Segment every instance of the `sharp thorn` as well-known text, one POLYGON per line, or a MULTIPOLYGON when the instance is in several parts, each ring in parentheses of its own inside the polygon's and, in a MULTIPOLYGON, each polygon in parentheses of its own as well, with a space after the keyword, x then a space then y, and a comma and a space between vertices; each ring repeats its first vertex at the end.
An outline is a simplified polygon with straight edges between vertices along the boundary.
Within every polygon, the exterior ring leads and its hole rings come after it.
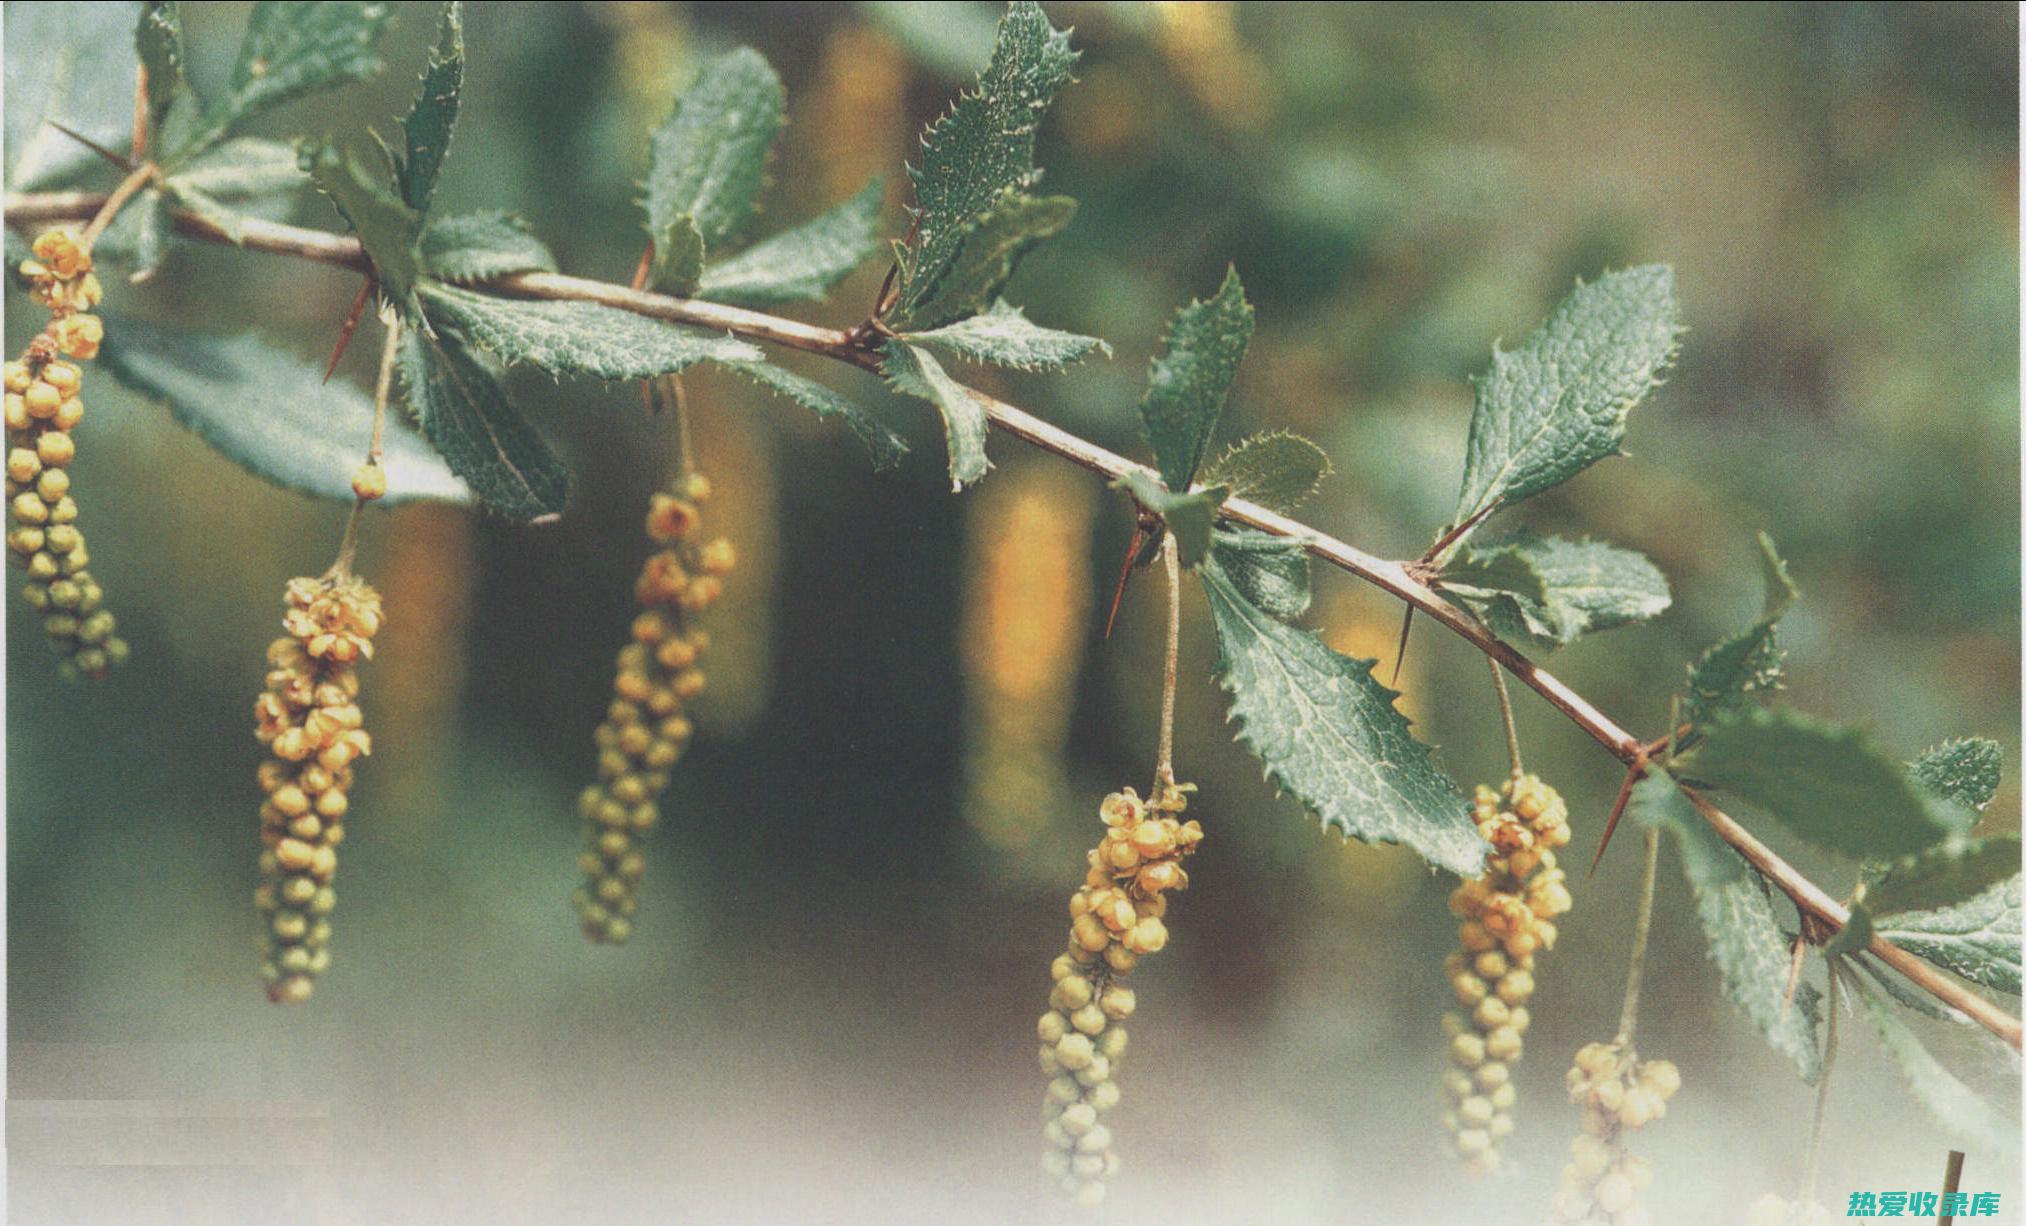
POLYGON ((1643 751, 1628 768, 1585 877, 1593 876, 1627 806, 1632 788, 1645 771, 1647 762, 1643 751))
POLYGON ((1791 1009, 1798 987, 1805 959, 1807 940, 1805 934, 1797 934, 1794 941, 1790 967, 1783 998, 1780 1017, 1783 1022, 1791 1009))
POLYGON ((1410 605, 1406 608, 1397 650, 1396 658, 1389 685, 1397 685, 1403 665, 1415 612, 1414 606, 1410 605))
POLYGON ((49 126, 82 145, 103 159, 130 172, 135 168, 135 163, 130 159, 54 120, 44 120, 49 126))
POLYGON ((327 383, 346 350, 369 301, 375 285, 374 279, 369 276, 364 281, 347 315, 324 371, 322 381, 327 383))
POLYGON ((1135 561, 1144 543, 1146 536, 1144 529, 1136 523, 1133 535, 1129 542, 1115 587, 1105 625, 1103 637, 1108 640, 1111 635, 1135 561))

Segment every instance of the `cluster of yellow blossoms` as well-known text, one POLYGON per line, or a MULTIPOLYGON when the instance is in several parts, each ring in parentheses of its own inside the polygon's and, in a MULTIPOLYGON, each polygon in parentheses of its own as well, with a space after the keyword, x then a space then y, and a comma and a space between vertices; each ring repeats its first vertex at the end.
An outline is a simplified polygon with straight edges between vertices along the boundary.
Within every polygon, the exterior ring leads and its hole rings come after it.
POLYGON ((1680 1089, 1681 1077, 1673 1063, 1663 1060, 1641 1061, 1630 1051, 1616 1044, 1590 1043, 1580 1050, 1565 1078, 1570 1098, 1582 1111, 1582 1130, 1571 1146, 1572 1160, 1565 1168, 1552 1208, 1554 1226, 1648 1226, 1652 1218, 1638 1196, 1653 1180, 1650 1162, 1627 1151, 1624 1136, 1665 1115, 1667 1101, 1680 1089))
POLYGON ((1188 877, 1180 862, 1203 838, 1199 822, 1180 820, 1190 788, 1167 783, 1152 800, 1143 800, 1131 789, 1106 796, 1098 813, 1107 830, 1098 846, 1089 853, 1087 877, 1070 901, 1071 927, 1067 952, 1054 960, 1049 1010, 1039 1019, 1040 1064, 1051 1079, 1044 1098, 1045 1169, 1077 1203, 1089 1206, 1102 1202, 1108 1177, 1118 1168, 1110 1130, 1098 1117, 1120 1100, 1115 1076, 1128 1039, 1124 1024, 1137 1004, 1132 990, 1115 982, 1130 972, 1141 956, 1158 952, 1166 943, 1167 891, 1187 887, 1188 877))
POLYGON ((272 755, 257 771, 266 798, 261 808, 263 851, 259 862, 264 881, 256 890, 256 905, 266 928, 267 957, 261 968, 271 1001, 296 1004, 311 996, 315 976, 327 968, 337 844, 342 843, 354 762, 372 749, 359 706, 357 665, 372 654, 371 640, 383 621, 379 595, 361 579, 348 578, 292 579, 286 591, 285 633, 269 645, 266 687, 255 703, 256 734, 272 755))
POLYGON ((88 252, 68 229, 44 233, 34 243, 34 258, 23 262, 21 272, 31 280, 33 296, 51 311, 52 320, 20 359, 5 364, 6 492, 12 524, 7 538, 11 557, 29 573, 23 599, 39 614, 67 674, 99 678, 127 657, 128 645, 117 636, 114 614, 101 607, 104 593, 91 574, 68 469, 77 451, 71 432, 82 419, 81 368, 61 357, 89 360, 97 354, 103 335, 102 321, 86 312, 102 295, 88 252))
POLYGON ((618 652, 613 701, 596 733, 599 781, 585 789, 579 801, 585 844, 578 861, 585 880, 571 896, 586 936, 593 942, 619 944, 630 937, 638 884, 646 870, 640 838, 660 820, 656 799, 668 783, 668 772, 686 749, 693 730, 684 707, 705 688, 705 675, 695 664, 709 642, 707 633, 691 623, 721 595, 722 579, 736 564, 732 543, 721 538, 700 547, 691 544, 702 521, 698 507, 711 490, 706 478, 694 474, 678 479, 671 491, 654 494, 646 521, 647 534, 662 548, 647 559, 636 585, 636 599, 643 609, 632 625, 631 640, 618 652))
POLYGON ((1478 787, 1473 814, 1479 833, 1491 847, 1483 876, 1459 885, 1450 898, 1451 909, 1460 919, 1460 949, 1447 957, 1444 971, 1462 1011, 1448 1013, 1442 1020, 1453 1067, 1445 1071, 1444 1086, 1450 1107, 1443 1118, 1456 1152, 1471 1173, 1489 1173, 1500 1166, 1500 1144, 1514 1129, 1510 1111, 1516 1098, 1510 1070, 1523 1051, 1523 1036, 1529 1024, 1536 952, 1553 947, 1557 934, 1554 918, 1567 912, 1572 901, 1554 852, 1570 840, 1566 806, 1556 791, 1531 774, 1510 778, 1501 791, 1478 787))

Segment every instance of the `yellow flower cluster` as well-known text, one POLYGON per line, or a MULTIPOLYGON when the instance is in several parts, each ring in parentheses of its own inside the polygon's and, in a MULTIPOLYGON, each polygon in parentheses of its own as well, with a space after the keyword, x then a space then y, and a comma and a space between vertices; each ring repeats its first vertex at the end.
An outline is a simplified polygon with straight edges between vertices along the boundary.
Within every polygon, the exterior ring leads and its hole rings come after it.
POLYGON ((68 469, 77 452, 71 432, 83 417, 80 367, 58 355, 87 360, 96 355, 104 331, 98 318, 81 312, 98 302, 101 292, 88 253, 68 230, 46 232, 34 244, 35 258, 22 262, 21 271, 32 280, 34 296, 51 310, 53 319, 20 360, 5 363, 6 493, 12 525, 8 535, 10 557, 29 572, 23 598, 38 614, 67 674, 99 678, 127 658, 128 644, 117 636, 114 615, 101 607, 104 593, 91 574, 68 469))
POLYGON ((1554 1226, 1649 1226, 1652 1217, 1638 1196, 1652 1181, 1651 1163, 1626 1151, 1625 1134, 1664 1116, 1667 1103, 1681 1087, 1681 1075, 1668 1060, 1641 1061, 1629 1050, 1615 1044, 1591 1043, 1580 1049, 1566 1079, 1570 1100, 1582 1110, 1582 1131, 1571 1145, 1572 1160, 1565 1168, 1551 1209, 1554 1226))
POLYGON ((1460 949, 1447 957, 1444 971, 1462 1011, 1447 1013, 1443 1022, 1451 1064, 1443 1079, 1449 1107, 1443 1118, 1455 1151, 1472 1174, 1490 1173, 1501 1165, 1500 1143, 1514 1130, 1510 1112, 1516 1098, 1510 1070, 1523 1051, 1523 1036, 1529 1025, 1536 952, 1553 947, 1557 934, 1554 918, 1567 912, 1572 901, 1554 852, 1570 840, 1566 806, 1556 791, 1531 774, 1510 778, 1501 791, 1479 786, 1472 811, 1479 833, 1491 847, 1483 876, 1460 885, 1451 895, 1450 908, 1460 919, 1460 949))
POLYGON ((267 956, 261 968, 270 1000, 294 1004, 310 998, 315 977, 327 967, 337 845, 342 842, 355 761, 372 750, 359 705, 358 663, 372 656, 372 639, 382 622, 380 596, 358 578, 296 578, 286 588, 285 634, 270 643, 265 689, 255 702, 256 734, 272 755, 257 771, 266 798, 261 808, 263 851, 259 860, 263 879, 254 897, 266 931, 267 956))
POLYGON ((701 521, 698 505, 709 497, 706 478, 693 474, 678 480, 671 491, 654 494, 646 521, 648 535, 663 547, 646 561, 635 588, 642 611, 632 625, 631 640, 618 652, 613 701, 597 732, 599 782, 586 788, 578 801, 585 847, 578 860, 585 881, 571 895, 585 934, 593 942, 619 944, 630 937, 638 884, 646 869, 640 838, 659 821, 657 798, 668 783, 668 772, 686 749, 693 730, 684 707, 705 688, 705 675, 695 664, 709 643, 708 634, 691 623, 720 596, 723 577, 737 562, 732 544, 721 538, 699 548, 691 544, 701 521))
POLYGON ((102 299, 102 288, 92 269, 92 257, 77 234, 65 228, 46 232, 33 242, 33 258, 22 262, 19 272, 31 282, 31 295, 53 315, 49 335, 61 353, 84 361, 95 357, 103 336, 102 321, 86 313, 102 299))
POLYGON ((1168 784, 1152 800, 1143 800, 1131 789, 1107 796, 1098 811, 1107 833, 1089 854, 1087 877, 1070 901, 1071 928, 1067 952, 1054 960, 1049 1008, 1038 1021, 1041 1069, 1051 1078, 1044 1099, 1045 1170, 1076 1203, 1092 1207, 1103 1200, 1107 1179, 1118 1167, 1110 1130, 1098 1117, 1120 1100, 1115 1076, 1128 1039, 1123 1023, 1135 1009, 1135 993, 1115 981, 1131 971, 1141 956, 1157 952, 1166 945, 1166 891, 1187 887, 1188 877, 1180 862, 1203 838, 1199 822, 1180 820, 1190 787, 1168 784))

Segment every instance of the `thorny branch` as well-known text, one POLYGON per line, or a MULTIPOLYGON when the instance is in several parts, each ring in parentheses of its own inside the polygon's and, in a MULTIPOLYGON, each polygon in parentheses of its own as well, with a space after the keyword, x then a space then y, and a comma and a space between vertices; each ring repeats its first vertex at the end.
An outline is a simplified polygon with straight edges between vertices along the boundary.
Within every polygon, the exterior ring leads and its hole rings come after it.
MULTIPOLYGON (((1469 613, 1443 599, 1417 574, 1418 564, 1381 559, 1289 517, 1243 499, 1229 499, 1220 507, 1223 517, 1273 535, 1300 540, 1311 555, 1390 594, 1449 629, 1527 685, 1624 764, 1639 762, 1650 748, 1574 690, 1491 633, 1469 613)), ((830 329, 730 306, 679 298, 561 274, 524 272, 479 283, 495 292, 522 298, 590 301, 674 323, 731 333, 829 357, 869 371, 881 361, 864 331, 830 329)), ((1695 789, 1681 789, 1715 831, 1827 935, 1848 924, 1850 912, 1695 789)), ((1149 469, 1020 409, 970 388, 995 428, 1106 478, 1149 469)), ((1881 937, 1873 936, 1867 950, 1929 994, 1964 1013, 2016 1049, 2021 1048, 2021 1022, 1977 992, 1881 937)), ((240 247, 367 271, 371 268, 356 238, 250 218, 242 220, 240 247)), ((104 193, 56 192, 4 196, 6 223, 16 225, 90 218, 107 202, 104 193)), ((181 209, 171 211, 173 228, 190 238, 233 246, 233 238, 211 219, 181 209)))

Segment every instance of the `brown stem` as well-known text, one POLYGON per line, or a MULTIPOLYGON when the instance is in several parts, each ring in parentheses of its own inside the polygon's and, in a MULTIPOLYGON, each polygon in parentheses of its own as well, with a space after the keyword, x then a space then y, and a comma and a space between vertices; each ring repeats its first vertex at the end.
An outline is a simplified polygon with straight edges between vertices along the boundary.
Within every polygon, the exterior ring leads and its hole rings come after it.
MULTIPOLYGON (((1440 597, 1404 563, 1379 558, 1258 503, 1232 498, 1220 507, 1224 518, 1269 534, 1300 540, 1312 556, 1379 588, 1431 618, 1504 667, 1618 759, 1630 765, 1651 748, 1563 682, 1494 635, 1468 613, 1440 597)), ((822 355, 868 370, 878 366, 878 355, 853 344, 849 333, 724 305, 672 297, 560 274, 523 273, 482 282, 484 289, 523 298, 589 301, 676 323, 722 331, 822 355)), ((1848 911, 1692 788, 1683 789, 1714 830, 1802 912, 1833 931, 1848 923, 1848 911)), ((972 389, 994 428, 1106 478, 1151 470, 1022 410, 972 389)), ((1984 997, 1883 938, 1874 935, 1868 950, 1937 999, 1967 1014, 2016 1049, 2021 1048, 2021 1023, 1984 997)), ((357 239, 248 217, 239 246, 364 271, 369 267, 357 239)), ((10 224, 89 217, 107 202, 106 195, 91 193, 33 193, 5 195, 3 208, 10 224)), ((175 230, 189 237, 225 245, 234 241, 217 224, 183 209, 170 211, 175 230)))
MULTIPOLYGON (((1962 1151, 1950 1150, 1946 1161, 1944 1182, 1941 1200, 1944 1205, 1950 1204, 1950 1198, 1959 1192, 1965 1155, 1962 1151)), ((1951 1226, 1954 1220, 1953 1212, 1944 1212, 1937 1220, 1938 1226, 1951 1226)))
POLYGON ((128 175, 102 202, 79 238, 80 245, 88 251, 119 212, 145 185, 156 177, 158 169, 151 163, 142 163, 134 168, 128 175))

